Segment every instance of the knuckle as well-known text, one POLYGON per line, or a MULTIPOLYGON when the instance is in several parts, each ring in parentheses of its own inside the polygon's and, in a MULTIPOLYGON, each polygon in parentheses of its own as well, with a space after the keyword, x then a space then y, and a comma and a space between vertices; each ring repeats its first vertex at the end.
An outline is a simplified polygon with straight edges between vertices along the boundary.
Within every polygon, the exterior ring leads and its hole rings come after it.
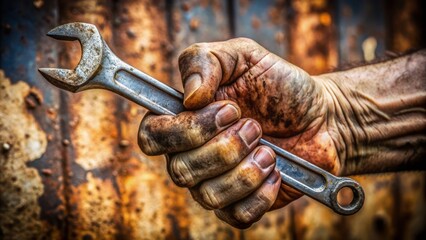
POLYGON ((202 131, 201 127, 199 127, 198 123, 194 123, 190 124, 191 127, 186 130, 183 134, 184 140, 185 138, 187 143, 188 141, 192 147, 198 147, 205 143, 205 138, 206 134, 202 131))
POLYGON ((141 150, 146 154, 150 156, 154 155, 158 155, 160 151, 160 147, 152 138, 153 133, 152 132, 152 127, 150 119, 150 116, 146 116, 141 122, 138 132, 138 144, 141 150))
POLYGON ((201 50, 208 49, 210 44, 209 43, 201 42, 200 43, 196 43, 192 44, 189 48, 195 50, 201 50))
POLYGON ((154 149, 152 145, 151 147, 150 140, 149 142, 144 134, 139 134, 138 143, 139 146, 142 151, 146 154, 150 156, 155 154, 155 150, 154 149))
POLYGON ((272 204, 273 199, 270 199, 263 191, 259 191, 255 196, 250 197, 248 201, 241 205, 237 205, 234 210, 234 217, 239 221, 246 224, 249 223, 253 223, 260 219, 263 214, 269 209, 272 204))
POLYGON ((202 200, 204 205, 211 209, 219 209, 223 207, 215 192, 212 188, 208 186, 202 185, 200 188, 200 192, 202 200))
POLYGON ((256 205, 260 207, 258 208, 265 208, 265 209, 269 208, 270 204, 271 206, 274 199, 270 199, 267 194, 266 195, 264 191, 261 191, 257 194, 256 199, 256 205))
POLYGON ((236 41, 245 43, 249 45, 258 45, 258 43, 254 40, 250 38, 244 37, 240 37, 235 39, 236 41))
POLYGON ((234 218, 241 223, 246 224, 250 224, 256 221, 258 217, 258 216, 251 211, 251 210, 244 208, 245 209, 240 209, 236 211, 235 210, 234 218))
POLYGON ((140 148, 146 155, 151 156, 160 154, 160 149, 156 142, 151 139, 145 132, 141 131, 139 131, 138 144, 140 148))
POLYGON ((251 189, 257 187, 258 183, 258 174, 260 170, 258 166, 255 165, 257 164, 244 164, 240 169, 238 172, 238 176, 237 178, 239 183, 246 188, 251 189))
POLYGON ((216 152, 218 160, 219 160, 227 165, 233 165, 238 162, 244 157, 240 156, 240 151, 238 151, 239 148, 235 146, 234 142, 230 140, 232 139, 226 138, 222 139, 216 143, 216 152))
POLYGON ((195 57, 201 52, 207 51, 208 48, 209 50, 209 44, 207 43, 195 43, 184 49, 179 56, 178 61, 180 63, 187 60, 195 57))
POLYGON ((182 158, 181 158, 179 154, 172 158, 169 164, 169 173, 172 179, 175 184, 181 187, 191 187, 195 185, 195 180, 191 169, 188 163, 182 158))

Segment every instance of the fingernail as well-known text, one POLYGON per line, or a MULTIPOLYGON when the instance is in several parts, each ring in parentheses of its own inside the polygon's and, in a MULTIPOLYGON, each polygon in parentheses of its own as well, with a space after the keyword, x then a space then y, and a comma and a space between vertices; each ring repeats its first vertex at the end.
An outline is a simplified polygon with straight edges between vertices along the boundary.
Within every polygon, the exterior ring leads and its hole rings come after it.
POLYGON ((185 83, 184 90, 185 100, 189 98, 201 85, 202 83, 201 75, 196 73, 191 75, 186 78, 185 83))
POLYGON ((240 136, 246 144, 248 146, 250 146, 259 136, 261 132, 259 126, 252 121, 250 120, 248 120, 241 128, 239 131, 239 134, 240 136))
POLYGON ((274 162, 274 157, 272 153, 267 149, 263 147, 262 147, 258 149, 254 156, 254 159, 258 164, 261 168, 265 169, 272 165, 274 162))
POLYGON ((280 174, 276 173, 276 170, 274 170, 268 177, 266 181, 267 182, 271 184, 272 184, 276 183, 281 176, 280 174))
POLYGON ((218 126, 223 127, 235 121, 239 118, 239 114, 238 110, 232 105, 228 104, 226 105, 220 109, 216 116, 216 119, 218 126))

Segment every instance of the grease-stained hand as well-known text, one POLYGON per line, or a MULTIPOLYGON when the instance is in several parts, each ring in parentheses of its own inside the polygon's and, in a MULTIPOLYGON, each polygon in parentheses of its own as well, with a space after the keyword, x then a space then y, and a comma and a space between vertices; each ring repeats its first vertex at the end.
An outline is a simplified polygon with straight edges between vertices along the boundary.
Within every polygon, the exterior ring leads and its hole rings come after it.
POLYGON ((168 171, 173 181, 178 185, 189 189, 194 199, 207 209, 212 209, 219 218, 238 228, 247 228, 262 217, 267 211, 281 207, 302 196, 299 192, 281 183, 281 178, 275 167, 275 153, 267 146, 258 146, 259 139, 263 137, 284 148, 333 173, 340 171, 340 164, 333 141, 333 131, 329 131, 327 119, 329 100, 319 79, 312 77, 302 70, 268 51, 250 39, 240 38, 223 42, 194 44, 185 50, 179 58, 179 66, 184 86, 184 106, 189 110, 175 116, 147 114, 142 121, 139 132, 139 144, 143 152, 150 155, 166 154, 168 171))

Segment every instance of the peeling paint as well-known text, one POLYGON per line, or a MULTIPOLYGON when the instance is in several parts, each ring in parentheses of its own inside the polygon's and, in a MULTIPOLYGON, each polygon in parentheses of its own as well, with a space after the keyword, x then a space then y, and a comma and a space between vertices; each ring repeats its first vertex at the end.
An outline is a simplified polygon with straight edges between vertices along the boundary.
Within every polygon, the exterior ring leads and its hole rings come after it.
POLYGON ((47 138, 45 133, 40 127, 34 117, 27 111, 26 99, 32 90, 28 84, 24 82, 19 82, 15 84, 11 84, 10 80, 5 77, 4 72, 0 69, 0 142, 4 148, 4 144, 9 145, 9 149, 0 153, 0 236, 6 239, 36 239, 45 234, 45 229, 46 222, 40 220, 40 207, 38 204, 38 199, 43 193, 44 187, 40 175, 36 169, 27 166, 28 163, 41 157, 46 150, 47 144, 47 138))

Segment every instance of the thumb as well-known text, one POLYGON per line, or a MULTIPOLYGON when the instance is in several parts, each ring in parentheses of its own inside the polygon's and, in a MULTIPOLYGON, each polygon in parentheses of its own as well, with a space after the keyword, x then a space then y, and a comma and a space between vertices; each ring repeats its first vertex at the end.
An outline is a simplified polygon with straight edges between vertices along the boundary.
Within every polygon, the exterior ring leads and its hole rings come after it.
POLYGON ((229 84, 234 81, 250 68, 251 64, 256 62, 268 53, 268 51, 252 40, 245 38, 236 38, 224 42, 202 43, 194 44, 183 51, 179 58, 179 67, 184 87, 184 106, 188 109, 192 110, 201 108, 214 101, 216 91, 220 85, 229 84))
POLYGON ((184 87, 184 106, 188 109, 197 109, 205 106, 214 101, 215 93, 222 79, 222 68, 219 60, 216 58, 207 44, 195 44, 184 51, 179 58, 179 66, 184 87))

